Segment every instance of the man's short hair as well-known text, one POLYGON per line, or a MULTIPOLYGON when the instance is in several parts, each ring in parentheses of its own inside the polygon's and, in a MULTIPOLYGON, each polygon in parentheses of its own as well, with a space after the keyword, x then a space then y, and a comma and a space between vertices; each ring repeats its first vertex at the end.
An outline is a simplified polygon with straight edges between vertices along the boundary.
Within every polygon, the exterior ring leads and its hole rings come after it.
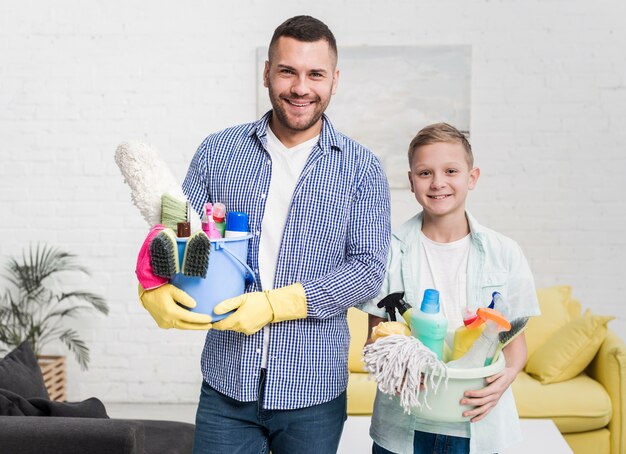
POLYGON ((417 149, 422 146, 443 142, 448 143, 460 143, 466 152, 467 161, 470 169, 473 168, 474 160, 471 146, 464 134, 454 127, 446 123, 437 123, 425 127, 419 131, 410 143, 408 151, 409 166, 411 166, 413 157, 417 149))
POLYGON ((288 19, 276 28, 270 42, 268 53, 269 58, 271 59, 273 51, 280 37, 289 37, 304 42, 315 42, 321 40, 325 40, 337 59, 337 47, 335 38, 328 26, 319 20, 310 16, 304 15, 299 15, 288 19))

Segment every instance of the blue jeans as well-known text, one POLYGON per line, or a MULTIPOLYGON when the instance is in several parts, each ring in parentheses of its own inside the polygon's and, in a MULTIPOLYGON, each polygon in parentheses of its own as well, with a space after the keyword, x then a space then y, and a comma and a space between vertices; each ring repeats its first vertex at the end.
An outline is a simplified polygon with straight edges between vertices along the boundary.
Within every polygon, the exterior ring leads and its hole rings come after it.
POLYGON ((241 402, 228 397, 211 388, 208 384, 203 383, 196 418, 196 427, 193 448, 193 454, 268 454, 271 448, 272 454, 285 454, 300 453, 305 454, 336 453, 346 417, 346 392, 326 403, 305 408, 292 410, 267 410, 262 408, 265 374, 262 372, 259 387, 259 400, 252 402, 241 402))
MULTIPOLYGON (((458 437, 415 431, 413 441, 413 454, 465 454, 469 453, 469 438, 458 437)), ((372 449, 372 454, 395 454, 374 443, 372 449)))

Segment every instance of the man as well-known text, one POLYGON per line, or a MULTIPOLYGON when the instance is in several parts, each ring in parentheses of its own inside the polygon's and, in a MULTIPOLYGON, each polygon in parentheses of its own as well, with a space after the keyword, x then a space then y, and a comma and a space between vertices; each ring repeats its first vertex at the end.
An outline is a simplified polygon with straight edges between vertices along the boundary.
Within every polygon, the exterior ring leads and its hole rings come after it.
MULTIPOLYGON (((272 38, 263 77, 273 108, 257 122, 236 126, 210 136, 199 146, 182 187, 191 204, 199 212, 206 201, 224 203, 229 211, 248 212, 250 233, 248 261, 255 273, 256 282, 248 286, 247 293, 220 303, 214 312, 237 311, 213 325, 207 336, 202 358, 203 383, 197 416, 194 453, 258 453, 328 453, 336 451, 346 415, 347 357, 349 338, 346 316, 347 308, 377 295, 382 281, 390 235, 389 191, 381 164, 371 152, 335 130, 324 113, 338 84, 337 49, 334 36, 325 24, 309 16, 296 16, 279 25, 272 38)), ((203 329, 211 328, 210 317, 185 311, 174 302, 195 306, 190 297, 168 284, 142 293, 142 302, 161 327, 172 326, 203 329)))

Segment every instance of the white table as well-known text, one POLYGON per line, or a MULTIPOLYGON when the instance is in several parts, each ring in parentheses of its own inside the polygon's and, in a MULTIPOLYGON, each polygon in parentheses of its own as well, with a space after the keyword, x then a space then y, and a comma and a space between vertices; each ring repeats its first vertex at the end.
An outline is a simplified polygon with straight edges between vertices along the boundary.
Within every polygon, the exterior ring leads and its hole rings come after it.
POLYGON ((573 454, 573 452, 551 419, 520 419, 523 440, 522 442, 502 452, 502 454, 525 454, 532 453, 569 454, 573 454))
MULTIPOLYGON (((541 454, 545 453, 556 454, 573 454, 573 452, 562 436, 551 419, 521 419, 520 421, 523 438, 522 442, 502 452, 501 454, 541 454)), ((346 422, 337 454, 364 454, 371 453, 372 442, 369 436, 370 416, 350 416, 346 422)))

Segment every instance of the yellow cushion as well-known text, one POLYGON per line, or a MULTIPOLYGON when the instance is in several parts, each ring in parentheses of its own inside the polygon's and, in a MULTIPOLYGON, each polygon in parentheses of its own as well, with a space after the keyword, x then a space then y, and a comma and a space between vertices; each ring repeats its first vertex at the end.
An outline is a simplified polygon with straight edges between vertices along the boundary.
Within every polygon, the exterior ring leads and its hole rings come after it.
POLYGON ((606 324, 615 317, 594 315, 588 310, 584 315, 569 322, 552 334, 549 339, 540 346, 529 358, 525 368, 526 372, 539 380, 542 384, 557 383, 575 377, 583 371, 595 356, 600 346, 606 337, 607 329, 606 324))
POLYGON ((540 316, 530 318, 525 330, 525 334, 528 352, 529 357, 555 332, 569 321, 571 317, 568 308, 568 304, 570 300, 571 290, 571 286, 555 286, 536 290, 541 312, 540 316))
POLYGON ((591 454, 607 453, 611 453, 610 442, 610 432, 606 429, 600 429, 598 430, 581 433, 576 433, 564 434, 564 438, 574 453, 593 453, 591 454))
POLYGON ((360 373, 350 372, 349 377, 347 391, 347 415, 371 415, 373 411, 373 407, 377 385, 375 380, 366 373, 360 373))
POLYGON ((524 372, 520 373, 512 385, 518 412, 521 418, 548 418, 553 420, 562 433, 582 432, 604 428, 611 421, 612 410, 612 404, 608 394, 602 385, 583 373, 572 379, 558 383, 544 385, 524 372))
POLYGON ((368 329, 368 314, 358 309, 351 307, 347 313, 347 317, 351 340, 349 345, 348 368, 350 372, 365 372, 364 364, 362 358, 362 351, 367 339, 368 329))

